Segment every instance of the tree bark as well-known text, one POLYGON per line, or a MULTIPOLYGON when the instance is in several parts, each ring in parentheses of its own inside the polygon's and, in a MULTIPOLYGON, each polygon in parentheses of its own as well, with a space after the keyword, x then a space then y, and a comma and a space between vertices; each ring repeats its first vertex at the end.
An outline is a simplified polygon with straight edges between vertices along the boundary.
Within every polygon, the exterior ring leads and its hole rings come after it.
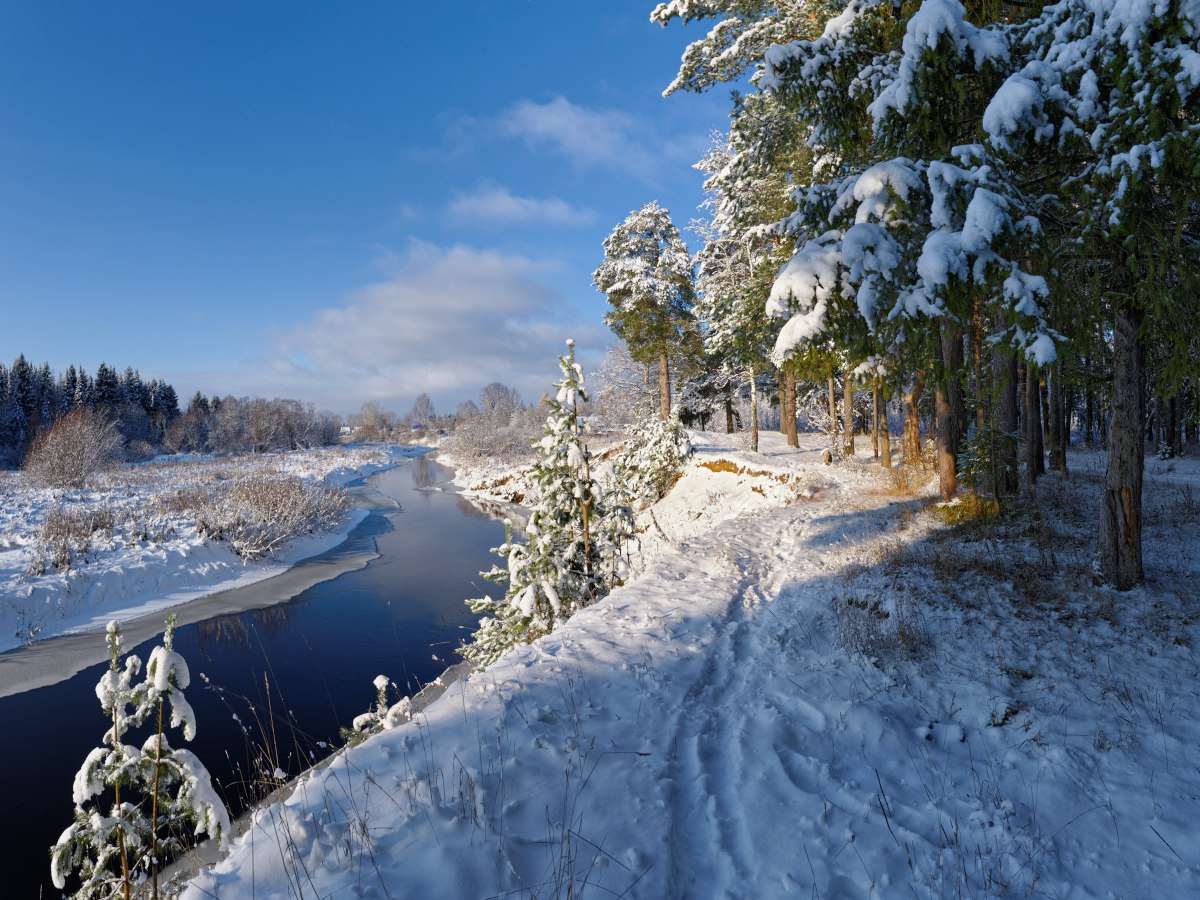
POLYGON ((997 396, 995 426, 997 430, 996 469, 993 488, 997 496, 1011 496, 1017 493, 1019 487, 1018 444, 1017 357, 1010 350, 996 350, 993 355, 993 374, 997 396))
POLYGON ((915 466, 920 460, 919 404, 925 385, 925 371, 917 371, 913 383, 903 396, 904 421, 903 432, 903 443, 904 463, 915 466))
POLYGON ((871 423, 872 445, 873 454, 874 458, 879 458, 880 454, 879 432, 880 422, 880 380, 877 376, 873 379, 872 390, 872 412, 871 423))
POLYGON ((950 397, 945 384, 941 382, 935 384, 936 457, 940 491, 944 500, 948 501, 952 499, 957 491, 956 457, 954 451, 954 433, 956 429, 950 397))
POLYGON ((1063 408, 1062 362, 1059 361, 1046 370, 1048 386, 1049 448, 1049 468, 1053 471, 1067 473, 1066 449, 1064 437, 1063 408))
POLYGON ((1103 577, 1119 590, 1128 590, 1144 580, 1142 552, 1142 488, 1145 444, 1144 439, 1143 357, 1139 335, 1140 314, 1125 301, 1116 305, 1114 311, 1114 339, 1111 419, 1108 438, 1109 450, 1098 539, 1100 568, 1103 577))
POLYGON ((669 420, 671 411, 671 391, 669 362, 667 349, 665 345, 660 348, 659 361, 659 396, 660 400, 659 415, 663 421, 669 420))
POLYGON ((828 377, 827 390, 828 409, 830 420, 830 445, 834 452, 836 452, 838 443, 838 420, 836 400, 836 383, 831 371, 828 377))
POLYGON ((855 452, 854 443, 854 435, 855 431, 853 401, 854 391, 853 382, 849 371, 845 371, 844 375, 843 394, 843 453, 846 458, 852 458, 855 452))
POLYGON ((1042 441, 1042 430, 1040 412, 1041 405, 1039 379, 1035 366, 1032 362, 1027 362, 1026 367, 1023 416, 1023 435, 1025 442, 1026 467, 1030 484, 1035 483, 1037 478, 1045 471, 1042 441))
POLYGON ((787 379, 788 415, 787 439, 789 446, 795 448, 799 447, 797 422, 798 403, 797 394, 797 378, 794 370, 789 369, 787 379))
POLYGON ((759 429, 758 404, 756 374, 753 368, 748 369, 750 388, 750 422, 751 436, 750 449, 754 452, 758 452, 759 442, 759 429))
POLYGON ((963 408, 961 382, 963 329, 957 327, 949 328, 944 326, 939 329, 941 343, 942 363, 940 375, 935 385, 936 453, 940 489, 944 500, 951 500, 957 492, 957 458, 960 429, 963 417, 963 408))
POLYGON ((976 432, 985 427, 987 420, 987 414, 985 400, 987 393, 983 381, 983 344, 984 334, 982 310, 982 304, 977 298, 973 323, 972 342, 975 394, 975 418, 976 432))
POLYGON ((892 465, 889 428, 887 417, 886 398, 882 393, 881 379, 876 378, 875 393, 878 416, 876 420, 876 431, 878 440, 879 454, 882 466, 886 469, 890 469, 892 465))

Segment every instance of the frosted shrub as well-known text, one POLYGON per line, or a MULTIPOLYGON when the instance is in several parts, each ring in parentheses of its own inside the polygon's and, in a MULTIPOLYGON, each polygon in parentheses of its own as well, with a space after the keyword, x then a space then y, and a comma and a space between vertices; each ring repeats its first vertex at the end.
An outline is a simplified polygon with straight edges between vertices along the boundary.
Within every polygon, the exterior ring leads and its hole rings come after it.
POLYGON ((77 508, 59 507, 50 510, 42 527, 36 538, 34 556, 28 568, 28 575, 37 576, 45 573, 47 564, 62 571, 70 569, 73 563, 89 552, 93 535, 100 533, 110 538, 116 524, 111 508, 103 505, 91 505, 77 508))
POLYGON ((238 555, 249 560, 268 556, 286 542, 300 535, 332 528, 345 516, 349 506, 345 492, 319 484, 307 484, 297 476, 256 474, 236 482, 217 493, 194 499, 198 506, 193 510, 199 533, 216 540, 225 540, 238 555))
POLYGON ((191 740, 197 731, 192 709, 182 694, 190 679, 187 663, 173 648, 175 617, 169 617, 162 644, 152 650, 141 682, 141 659, 131 655, 121 662, 122 646, 120 627, 110 621, 106 635, 110 665, 96 686, 96 695, 111 724, 103 736, 103 745, 90 752, 74 779, 75 820, 62 834, 50 852, 53 884, 62 891, 72 873, 78 876, 81 886, 70 896, 82 900, 119 897, 130 898, 148 881, 157 898, 159 870, 186 849, 185 836, 206 834, 222 842, 230 829, 227 812, 213 789, 208 771, 190 751, 172 748, 164 733, 165 705, 169 704, 169 724, 182 730, 184 740, 191 740), (153 730, 141 746, 125 743, 128 731, 150 721, 153 730))
POLYGON ((523 410, 515 410, 511 416, 500 417, 487 411, 464 417, 456 425, 453 433, 446 442, 446 449, 456 457, 466 460, 494 460, 511 463, 527 461, 531 457, 530 444, 537 438, 539 429, 536 423, 527 420, 523 410))
POLYGON ((115 422, 103 414, 84 406, 72 411, 60 419, 48 430, 37 437, 27 454, 22 466, 24 471, 54 488, 82 487, 88 478, 108 467, 120 459, 124 440, 115 422))
POLYGON ((530 515, 525 544, 514 541, 511 523, 506 521, 506 542, 494 551, 507 561, 504 567, 497 566, 483 576, 494 582, 509 584, 505 595, 500 601, 487 597, 467 601, 472 611, 485 614, 471 644, 461 647, 463 657, 484 668, 512 647, 550 632, 560 622, 606 593, 610 586, 611 560, 621 549, 597 484, 592 475, 590 458, 579 422, 578 409, 587 399, 581 367, 574 360, 573 342, 568 342, 569 356, 559 357, 563 379, 556 383, 556 394, 548 402, 549 412, 541 439, 533 446, 537 457, 532 474, 539 487, 539 498, 530 515))

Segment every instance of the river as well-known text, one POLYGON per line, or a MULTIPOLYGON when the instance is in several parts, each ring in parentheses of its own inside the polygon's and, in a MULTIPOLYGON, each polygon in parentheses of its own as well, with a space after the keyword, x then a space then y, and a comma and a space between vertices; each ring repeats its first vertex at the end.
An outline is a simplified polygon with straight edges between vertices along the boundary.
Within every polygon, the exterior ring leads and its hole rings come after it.
MULTIPOLYGON (((189 663, 193 682, 186 694, 197 715, 197 737, 188 745, 174 732, 171 743, 191 749, 210 770, 233 815, 246 803, 246 784, 277 767, 293 776, 340 744, 339 730, 373 703, 373 678, 383 673, 412 693, 458 659, 455 649, 475 623, 463 599, 495 588, 477 575, 496 561, 488 550, 503 540, 503 527, 497 519, 443 486, 451 473, 425 456, 372 476, 362 505, 374 507, 337 548, 305 561, 281 578, 284 589, 266 582, 194 602, 181 609, 175 647, 189 663), (290 599, 249 610, 286 594, 289 583, 303 588, 290 599), (338 571, 336 577, 307 587, 305 583, 338 571)), ((49 848, 72 819, 71 780, 91 748, 99 746, 107 723, 93 691, 105 665, 99 661, 58 682, 0 697, 0 720, 5 732, 0 751, 6 811, 0 819, 0 844, 6 864, 0 892, 5 898, 58 897, 49 879, 49 848)), ((43 669, 55 666, 78 636, 43 641, 17 652, 43 669)), ((161 634, 162 614, 156 616, 158 635, 129 649, 145 660, 161 634)), ((153 626, 130 622, 129 633, 149 634, 153 626)), ((103 656, 103 634, 85 637, 96 642, 103 656)))

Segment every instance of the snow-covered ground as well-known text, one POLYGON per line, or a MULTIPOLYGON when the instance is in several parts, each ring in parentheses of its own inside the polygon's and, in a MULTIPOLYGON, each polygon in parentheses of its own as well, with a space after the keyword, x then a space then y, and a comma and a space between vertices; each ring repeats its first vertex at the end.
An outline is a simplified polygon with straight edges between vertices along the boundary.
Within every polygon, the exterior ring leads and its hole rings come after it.
POLYGON ((1200 704, 1196 583, 1200 565, 1200 468, 1195 461, 1150 462, 1146 491, 1148 586, 1122 595, 1097 585, 1090 566, 1100 457, 1075 454, 1071 480, 1046 476, 998 528, 968 523, 952 530, 926 487, 912 494, 864 455, 848 465, 821 466, 816 438, 794 452, 765 434, 762 455, 737 450, 737 438, 708 435, 673 492, 643 517, 644 554, 636 577, 553 634, 454 684, 409 723, 370 739, 301 780, 289 800, 261 811, 227 858, 187 888, 186 898, 623 896, 652 898, 813 896, 846 898, 909 896, 1200 897, 1200 704))
POLYGON ((220 483, 265 470, 339 485, 394 464, 394 458, 425 451, 417 447, 359 447, 315 450, 228 459, 166 457, 144 465, 120 468, 100 477, 93 488, 63 491, 37 487, 18 472, 0 472, 0 652, 31 641, 82 630, 101 630, 109 619, 124 620, 231 588, 240 587, 277 575, 299 560, 337 545, 365 513, 356 510, 335 530, 296 539, 264 561, 245 562, 223 542, 211 542, 197 533, 194 521, 171 500, 176 494, 197 488, 220 490, 220 483), (89 538, 87 552, 76 555, 66 570, 49 565, 38 537, 49 513, 55 509, 99 509, 108 523, 89 538))

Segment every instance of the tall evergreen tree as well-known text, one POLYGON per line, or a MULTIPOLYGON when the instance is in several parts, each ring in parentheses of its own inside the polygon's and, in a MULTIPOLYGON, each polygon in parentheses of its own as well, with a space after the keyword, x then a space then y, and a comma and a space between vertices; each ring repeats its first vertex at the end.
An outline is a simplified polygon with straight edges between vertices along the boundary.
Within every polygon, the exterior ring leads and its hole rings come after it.
POLYGON ((667 210, 652 202, 633 212, 604 241, 605 258, 594 274, 595 286, 606 295, 611 308, 605 321, 627 345, 633 360, 645 364, 657 363, 659 372, 659 416, 666 421, 671 412, 671 359, 698 352, 698 334, 691 311, 694 298, 693 276, 694 262, 667 210))
POLYGON ((96 405, 117 405, 123 402, 123 397, 120 379, 115 369, 109 366, 105 362, 101 362, 97 368, 92 391, 92 402, 96 405))
POLYGON ((78 371, 75 393, 72 403, 73 407, 92 406, 94 403, 94 382, 91 376, 88 375, 85 369, 81 366, 78 371))

